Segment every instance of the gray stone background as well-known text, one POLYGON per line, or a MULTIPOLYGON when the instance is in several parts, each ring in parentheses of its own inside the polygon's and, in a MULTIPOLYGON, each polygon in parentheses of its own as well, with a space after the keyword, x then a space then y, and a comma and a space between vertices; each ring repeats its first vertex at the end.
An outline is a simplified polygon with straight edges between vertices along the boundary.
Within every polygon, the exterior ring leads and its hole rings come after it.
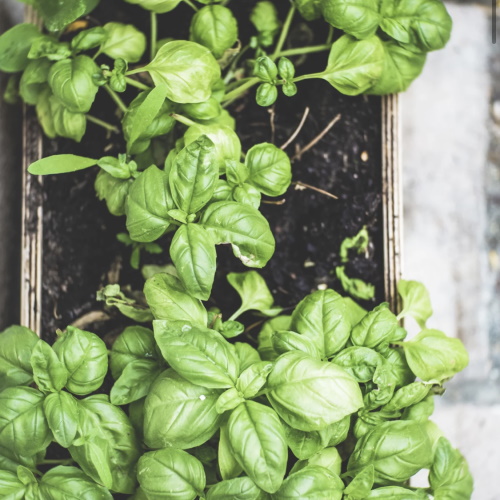
MULTIPOLYGON (((500 468, 500 28, 497 45, 492 44, 490 4, 447 4, 455 23, 452 38, 445 50, 430 54, 423 74, 402 97, 404 205, 404 277, 423 281, 430 290, 435 312, 428 325, 464 340, 471 357, 470 367, 449 385, 445 396, 438 404, 434 419, 468 459, 475 481, 474 500, 499 500, 498 472, 500 468)), ((20 198, 20 111, 0 102, 0 277, 0 328, 18 321, 19 216, 20 198)), ((23 17, 21 5, 12 0, 0 0, 0 32, 23 17)), ((0 75, 0 88, 4 88, 5 78, 0 75)))

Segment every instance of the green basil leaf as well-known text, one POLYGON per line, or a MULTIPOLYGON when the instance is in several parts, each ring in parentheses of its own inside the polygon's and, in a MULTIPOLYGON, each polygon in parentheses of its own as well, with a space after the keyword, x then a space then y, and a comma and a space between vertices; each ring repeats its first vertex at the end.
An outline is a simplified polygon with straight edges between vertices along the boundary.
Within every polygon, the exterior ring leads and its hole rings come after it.
POLYGON ((258 105, 264 107, 268 107, 274 104, 278 97, 278 90, 275 84, 271 83, 263 83, 258 86, 256 93, 256 101, 258 105))
POLYGON ((230 9, 219 5, 207 5, 198 11, 192 18, 190 29, 190 36, 191 40, 210 49, 214 56, 218 59, 224 54, 225 50, 231 48, 236 42, 238 38, 238 27, 237 22, 230 9))
POLYGON ((274 351, 279 354, 283 354, 290 351, 301 351, 316 359, 321 359, 321 354, 314 342, 303 335, 298 334, 294 332, 284 331, 275 332, 272 338, 272 343, 274 351))
POLYGON ((19 93, 25 102, 32 105, 36 105, 44 88, 46 88, 46 84, 48 80, 48 76, 52 63, 46 59, 42 59, 38 60, 30 61, 26 67, 21 77, 19 85, 19 93))
POLYGON ((312 498, 318 499, 341 500, 343 495, 344 485, 341 479, 335 474, 321 466, 316 466, 312 465, 290 475, 285 481, 274 497, 278 500, 286 500, 312 498))
MULTIPOLYGON (((158 273, 146 281, 144 292, 148 303, 153 313, 154 317, 158 320, 181 321, 186 321, 199 326, 206 327, 207 323, 207 313, 201 301, 193 298, 186 291, 180 280, 175 276, 165 273, 158 273)), ((154 327, 160 326, 161 322, 155 321, 154 327)))
POLYGON ((33 371, 30 361, 32 352, 39 339, 37 335, 27 328, 19 326, 12 326, 0 333, 0 391, 9 387, 24 385, 30 385, 33 380, 33 371))
POLYGON ((390 311, 387 303, 382 303, 364 317, 353 329, 351 333, 351 340, 354 345, 362 346, 370 348, 376 347, 392 339, 398 327, 398 321, 395 315, 390 311))
POLYGON ((301 15, 305 20, 310 21, 320 18, 322 14, 321 5, 321 0, 294 0, 294 4, 296 5, 297 9, 301 15))
POLYGON ((411 49, 412 47, 402 46, 396 42, 384 42, 383 45, 385 54, 384 67, 381 77, 373 87, 367 91, 368 94, 383 95, 405 91, 415 79, 419 76, 423 69, 426 59, 426 54, 417 52, 411 49))
POLYGON ((360 300, 370 300, 374 298, 375 294, 375 286, 360 279, 356 278, 352 278, 348 277, 345 271, 345 266, 337 266, 335 269, 336 275, 340 282, 345 292, 350 295, 360 300))
POLYGON ((154 381, 161 371, 162 367, 158 361, 147 359, 136 359, 127 365, 113 386, 110 393, 110 400, 113 405, 124 405, 138 400, 146 396, 149 392, 150 388, 154 381))
POLYGON ((43 408, 47 421, 48 425, 54 435, 54 440, 62 446, 68 448, 73 442, 77 433, 79 418, 79 408, 77 400, 70 394, 64 391, 50 394, 46 397, 43 403, 43 408))
POLYGON ((293 351, 280 356, 277 360, 268 378, 268 391, 267 396, 272 406, 287 424, 299 430, 307 431, 320 430, 354 412, 363 406, 361 391, 355 379, 341 368, 331 363, 319 361, 297 351, 293 351))
POLYGON ((241 186, 237 186, 233 188, 232 195, 233 200, 243 204, 248 205, 256 209, 260 208, 261 200, 261 194, 259 190, 249 184, 244 184, 241 186))
POLYGON ((236 337, 244 332, 245 326, 241 323, 237 321, 228 320, 223 323, 221 327, 218 331, 227 339, 236 337))
POLYGON ((28 56, 32 43, 38 38, 42 36, 38 28, 34 24, 25 23, 17 25, 3 33, 0 37, 0 70, 9 73, 15 73, 25 69, 29 62, 28 56))
POLYGON ((148 360, 158 362, 159 358, 157 351, 153 333, 150 329, 139 326, 131 326, 126 328, 117 338, 113 344, 110 355, 110 367, 113 378, 116 380, 120 377, 127 365, 132 363, 137 360, 148 360))
POLYGON ((158 328, 155 323, 155 339, 161 350, 164 357, 170 366, 183 377, 192 383, 210 388, 219 389, 234 387, 239 374, 239 361, 233 346, 225 340, 223 336, 216 331, 201 327, 191 326, 183 322, 169 321, 165 328, 158 328))
POLYGON ((222 109, 220 114, 217 117, 209 119, 204 119, 202 124, 206 126, 211 126, 226 127, 234 131, 236 128, 236 124, 235 120, 231 115, 226 109, 222 109))
POLYGON ((112 482, 112 491, 132 494, 136 486, 135 469, 141 450, 135 431, 126 414, 119 408, 109 403, 106 396, 98 395, 88 397, 79 401, 79 425, 77 439, 69 449, 71 456, 89 477, 97 482, 101 482, 101 476, 106 475, 102 467, 110 470, 112 482), (104 460, 104 465, 101 464, 101 470, 96 469, 96 452, 100 453, 100 460, 104 460))
POLYGON ((378 365, 373 376, 373 384, 378 386, 372 390, 367 392, 364 397, 364 405, 366 410, 372 410, 388 403, 393 396, 396 385, 396 381, 393 373, 392 368, 388 362, 384 360, 384 362, 378 365))
POLYGON ((437 330, 433 330, 425 329, 410 341, 403 342, 402 344, 408 364, 413 373, 422 380, 426 382, 440 384, 445 380, 450 378, 462 370, 468 365, 469 359, 468 354, 463 344, 459 339, 447 337, 444 333, 437 330))
POLYGON ((181 103, 191 103, 204 102, 210 98, 212 86, 220 79, 220 67, 209 49, 193 42, 179 40, 169 42, 161 46, 152 62, 140 70, 148 71, 156 86, 164 83, 167 87, 167 97, 174 102, 181 103))
POLYGON ((72 139, 77 142, 80 142, 86 131, 87 121, 84 113, 73 112, 68 109, 54 96, 50 96, 49 99, 50 111, 52 114, 54 129, 56 136, 72 139))
POLYGON ((452 26, 452 20, 443 3, 437 0, 399 1, 390 0, 382 3, 382 19, 380 25, 381 29, 390 36, 399 42, 413 45, 426 52, 443 48, 449 40, 452 26))
POLYGON ((131 4, 137 4, 146 9, 159 14, 169 12, 176 8, 182 0, 124 0, 131 4))
POLYGON ((223 481, 211 487, 208 492, 207 496, 207 500, 260 500, 262 497, 262 492, 249 477, 241 477, 223 481))
POLYGON ((367 313, 367 311, 349 297, 344 297, 343 299, 346 305, 346 314, 349 319, 351 325, 356 325, 367 313))
POLYGON ((254 70, 254 75, 262 81, 270 83, 275 84, 278 77, 278 68, 275 62, 270 58, 266 56, 262 56, 257 59, 255 63, 254 70))
POLYGON ((95 63, 90 57, 83 55, 79 55, 72 59, 67 59, 56 62, 50 69, 48 81, 54 95, 71 111, 85 113, 89 111, 94 101, 98 88, 94 82, 92 76, 100 70, 95 63))
POLYGON ((390 421, 377 426, 367 433, 357 441, 356 446, 348 462, 348 471, 356 474, 369 465, 373 465, 375 473, 375 482, 382 485, 396 482, 401 483, 406 481, 420 470, 429 467, 432 456, 432 452, 430 442, 424 427, 413 421, 390 421))
POLYGON ((398 486, 389 486, 387 487, 377 488, 371 491, 368 495, 369 496, 363 497, 367 500, 375 500, 373 499, 382 500, 423 500, 421 495, 417 492, 398 486))
POLYGON ((73 172, 85 169, 90 167, 96 165, 98 160, 69 154, 61 154, 59 155, 55 155, 38 160, 30 165, 28 169, 28 172, 34 175, 49 175, 73 172))
POLYGON ((68 373, 65 367, 61 362, 49 344, 40 339, 34 347, 31 356, 30 362, 33 368, 33 376, 34 380, 37 385, 39 390, 45 393, 60 391, 66 384, 68 379, 68 373))
POLYGON ((87 29, 80 32, 71 40, 71 47, 75 53, 88 50, 95 48, 99 46, 104 42, 108 35, 107 31, 102 27, 98 26, 93 28, 87 29))
POLYGON ((354 500, 362 500, 366 498, 370 493, 372 489, 374 482, 374 469, 373 465, 369 465, 369 466, 359 472, 345 489, 344 493, 350 496, 347 498, 354 500))
POLYGON ((366 383, 373 379, 377 367, 384 362, 383 356, 371 349, 364 347, 349 347, 341 351, 332 361, 334 363, 340 366, 354 377, 359 383, 366 383))
POLYGON ((0 471, 7 471, 16 473, 20 465, 24 466, 30 470, 35 470, 40 459, 45 456, 45 450, 43 450, 37 454, 29 457, 19 455, 8 449, 0 447, 0 471))
POLYGON ((201 226, 197 224, 185 224, 178 229, 172 241, 170 249, 170 256, 178 272, 180 278, 188 293, 195 298, 203 300, 208 300, 211 292, 216 270, 216 253, 215 246, 206 230, 201 226))
POLYGON ((283 330, 289 330, 292 317, 288 316, 282 315, 265 322, 258 336, 258 351, 263 360, 273 360, 277 358, 278 354, 274 349, 273 343, 272 339, 276 331, 283 330))
POLYGON ((415 381, 415 376, 411 369, 409 368, 404 351, 401 349, 389 349, 387 353, 384 353, 384 357, 389 361, 389 367, 391 368, 392 374, 396 382, 396 388, 398 388, 409 384, 415 381))
POLYGON ((103 27, 107 35, 99 50, 113 59, 123 59, 130 63, 134 63, 140 61, 145 51, 147 42, 145 35, 131 24, 124 24, 116 22, 108 22, 103 27))
POLYGON ((265 384, 267 380, 268 375, 272 369, 273 365, 272 363, 265 361, 260 361, 245 369, 240 375, 237 381, 236 388, 242 393, 243 397, 247 399, 255 397, 256 395, 265 384))
POLYGON ((384 68, 385 54, 382 42, 377 36, 372 36, 364 40, 359 41, 349 35, 345 35, 334 42, 330 53, 326 70, 318 76, 326 80, 334 87, 341 92, 347 95, 357 95, 365 92, 375 84, 381 76, 384 68))
POLYGON ((58 61, 64 59, 66 59, 71 56, 71 50, 68 42, 59 42, 55 37, 44 35, 34 40, 28 56, 29 59, 47 58, 51 61, 58 61))
POLYGON ((217 119, 221 114, 223 110, 218 100, 212 95, 207 101, 199 103, 189 103, 183 104, 181 108, 184 114, 191 118, 195 120, 208 120, 217 119))
POLYGON ((235 387, 228 389, 220 395, 217 401, 216 405, 216 409, 217 413, 221 415, 227 411, 232 410, 245 401, 245 399, 235 387))
POLYGON ((297 462, 294 466, 291 471, 292 474, 309 466, 318 466, 323 467, 335 475, 340 476, 342 463, 342 459, 338 451, 335 447, 329 447, 319 451, 308 459, 297 462))
POLYGON ((248 152, 245 161, 249 171, 249 177, 247 181, 263 193, 269 196, 278 196, 284 194, 288 188, 290 184, 292 176, 290 159, 286 153, 272 144, 267 143, 263 143, 252 147, 248 152))
POLYGON ((69 374, 68 380, 65 387, 71 392, 77 395, 86 395, 98 389, 102 385, 108 369, 108 354, 106 345, 97 335, 69 326, 64 334, 58 338, 53 347, 54 350, 69 374))
POLYGON ((252 310, 257 311, 265 316, 275 316, 281 312, 282 308, 274 306, 274 299, 265 281, 259 273, 255 271, 249 271, 241 273, 229 273, 226 278, 229 283, 238 293, 241 299, 242 303, 233 317, 237 317, 247 311, 252 310))
POLYGON ((272 45, 274 41, 274 37, 278 34, 281 26, 278 16, 278 12, 274 4, 270 1, 265 0, 257 2, 250 15, 250 20, 255 27, 259 34, 258 39, 260 45, 264 47, 268 47, 272 45))
POLYGON ((145 453, 140 459, 138 465, 138 479, 142 489, 149 500, 166 500, 175 498, 177 500, 194 500, 197 496, 202 495, 206 484, 206 478, 203 466, 199 460, 184 451, 170 448, 145 453), (166 491, 165 485, 169 485, 166 491))
POLYGON ((17 467, 17 476, 21 482, 27 486, 31 484, 37 483, 37 481, 35 477, 33 472, 29 469, 21 465, 17 467))
POLYGON ((173 127, 173 119, 167 120, 165 129, 155 130, 158 123, 158 116, 161 112, 162 116, 167 110, 163 109, 166 102, 167 87, 162 84, 149 91, 142 92, 133 102, 124 117, 123 126, 125 136, 128 150, 136 152, 133 147, 137 140, 143 141, 152 138, 151 132, 156 134, 161 131, 161 135, 170 131, 173 127))
POLYGON ((306 460, 310 458, 320 451, 328 446, 328 433, 327 429, 320 431, 305 432, 293 428, 283 422, 287 443, 294 455, 300 460, 306 460))
POLYGON ((97 4, 99 0, 43 0, 35 3, 48 30, 53 31, 61 31, 68 25, 80 17, 89 13, 97 4))
POLYGON ((210 204, 204 213, 200 222, 209 233, 215 244, 230 243, 233 249, 233 254, 249 267, 264 267, 273 254, 275 247, 275 242, 267 220, 256 210, 251 207, 234 202, 219 202, 210 204))
POLYGON ((379 11, 379 3, 375 0, 352 0, 347 3, 340 0, 322 0, 322 12, 326 21, 334 27, 342 30, 346 33, 360 39, 364 39, 374 35, 379 25, 381 18, 379 11))
POLYGON ((203 136, 207 136, 213 143, 215 147, 215 161, 219 168, 219 173, 224 173, 226 161, 239 161, 241 154, 241 145, 239 137, 231 127, 223 124, 213 124, 209 125, 203 124, 194 124, 187 129, 184 136, 185 144, 188 145, 196 141, 203 136))
POLYGON ((341 263, 347 263, 350 259, 350 252, 355 250, 358 255, 365 254, 368 250, 369 245, 370 241, 370 237, 366 226, 363 227, 355 236, 346 238, 342 241, 339 254, 341 259, 341 263))
POLYGON ((409 316, 413 317, 422 329, 426 327, 426 321, 429 319, 433 312, 429 294, 424 285, 420 282, 414 281, 399 280, 397 286, 399 295, 401 296, 403 303, 403 308, 397 317, 400 319, 409 316))
POLYGON ((404 410, 401 419, 404 420, 414 420, 420 423, 426 423, 434 411, 434 399, 432 395, 425 398, 420 402, 409 407, 404 410))
POLYGON ((168 188, 168 177, 165 172, 152 165, 141 174, 130 187, 126 208, 127 222, 127 228, 132 239, 139 242, 151 242, 156 240, 162 236, 169 228, 171 224, 171 219, 168 213, 173 207, 168 188))
POLYGON ((43 405, 44 395, 36 389, 25 387, 10 387, 0 393, 0 448, 4 448, 17 455, 29 457, 35 455, 46 448, 53 439, 43 411, 43 405))
POLYGON ((145 443, 152 448, 171 447, 185 449, 196 447, 204 443, 213 436, 220 426, 221 418, 217 412, 215 406, 221 391, 209 389, 192 383, 184 379, 173 370, 168 368, 154 382, 146 398, 144 409, 144 423, 145 443))
POLYGON ((381 410, 385 412, 391 412, 398 411, 421 402, 429 393, 431 389, 431 385, 415 382, 414 383, 407 385, 396 391, 392 399, 381 410))
POLYGON ((53 140, 57 135, 55 129, 54 120, 52 111, 50 103, 50 97, 52 97, 52 92, 48 85, 43 86, 37 98, 36 108, 36 112, 39 123, 41 126, 45 135, 53 140))
POLYGON ((201 136, 200 138, 186 146, 177 156, 170 172, 169 179, 170 190, 176 207, 188 214, 192 214, 196 213, 200 210, 209 202, 213 195, 218 177, 218 168, 215 162, 214 143, 206 136, 201 136))
POLYGON ((9 471, 4 470, 0 470, 0 493, 5 500, 23 500, 25 497, 26 489, 27 489, 25 484, 19 480, 17 474, 9 471))
POLYGON ((175 124, 175 119, 170 115, 174 111, 173 104, 165 98, 167 93, 165 85, 161 84, 153 89, 141 92, 130 104, 123 118, 122 125, 125 138, 127 142, 127 148, 130 154, 138 154, 146 151, 150 144, 152 138, 167 134, 171 132, 175 124))
POLYGON ((261 360, 260 356, 257 350, 248 344, 240 342, 236 342, 234 345, 240 364, 240 373, 241 373, 254 364, 260 362, 261 360))
POLYGON ((454 449, 446 438, 442 437, 439 440, 432 465, 430 471, 429 480, 435 499, 441 499, 452 498, 458 500, 465 500, 471 498, 473 487, 473 480, 468 468, 467 462, 458 450, 454 449))
POLYGON ((246 473, 260 488, 269 493, 275 493, 281 485, 285 474, 288 455, 284 431, 283 427, 274 411, 270 408, 255 402, 248 401, 240 405, 232 412, 228 422, 228 433, 229 443, 235 458, 246 473))
POLYGON ((323 358, 330 357, 344 347, 349 337, 351 326, 345 314, 346 306, 341 296, 332 290, 321 290, 311 294, 301 301, 295 309, 292 315, 291 325, 289 329, 306 337, 313 341, 323 358))
POLYGON ((227 422, 225 424, 221 425, 219 437, 218 456, 218 465, 223 480, 227 480, 237 478, 241 474, 243 470, 235 457, 229 441, 228 429, 227 422))
POLYGON ((99 200, 105 200, 107 208, 112 215, 119 216, 125 215, 126 211, 126 202, 131 186, 134 182, 133 179, 123 179, 117 178, 102 170, 100 170, 96 178, 94 185, 99 200))
POLYGON ((112 500, 113 497, 107 489, 95 483, 84 473, 79 469, 75 467, 63 466, 59 466, 50 470, 43 475, 40 484, 40 490, 41 498, 48 500, 60 500, 64 498, 66 500, 112 500))
POLYGON ((285 432, 288 445, 296 457, 300 460, 305 460, 309 459, 327 447, 335 446, 346 439, 350 428, 350 417, 348 416, 341 420, 332 424, 324 429, 319 431, 306 432, 295 429, 284 423, 285 432))

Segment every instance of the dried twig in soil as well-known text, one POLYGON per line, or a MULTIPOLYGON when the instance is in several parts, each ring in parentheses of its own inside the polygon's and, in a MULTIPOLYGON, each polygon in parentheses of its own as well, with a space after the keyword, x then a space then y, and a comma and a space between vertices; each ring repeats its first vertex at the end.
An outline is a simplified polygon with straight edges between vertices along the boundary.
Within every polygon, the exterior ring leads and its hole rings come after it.
POLYGON ((305 183, 301 181, 297 181, 292 183, 298 187, 295 189, 310 189, 315 191, 326 196, 330 197, 334 199, 338 199, 338 197, 329 192, 314 186, 305 183))
POLYGON ((298 135, 302 129, 304 125, 310 111, 310 107, 306 107, 304 111, 304 113, 300 122, 297 128, 293 134, 290 137, 280 148, 283 150, 291 144, 295 139, 298 135))
POLYGON ((275 205, 283 205, 286 201, 286 199, 283 199, 275 201, 266 200, 262 200, 263 205, 264 204, 275 205))
POLYGON ((103 311, 94 310, 87 313, 74 321, 71 326, 81 329, 85 329, 91 324, 97 322, 107 321, 111 319, 111 317, 103 311))
POLYGON ((272 107, 268 109, 268 113, 270 114, 270 118, 271 138, 271 144, 274 144, 275 140, 275 131, 276 133, 275 125, 275 117, 276 115, 275 110, 275 106, 273 105, 272 107))
POLYGON ((302 155, 316 145, 329 131, 341 118, 341 114, 337 114, 333 120, 329 122, 329 123, 321 133, 319 134, 310 142, 304 147, 299 150, 291 159, 293 161, 297 159, 300 159, 302 155))

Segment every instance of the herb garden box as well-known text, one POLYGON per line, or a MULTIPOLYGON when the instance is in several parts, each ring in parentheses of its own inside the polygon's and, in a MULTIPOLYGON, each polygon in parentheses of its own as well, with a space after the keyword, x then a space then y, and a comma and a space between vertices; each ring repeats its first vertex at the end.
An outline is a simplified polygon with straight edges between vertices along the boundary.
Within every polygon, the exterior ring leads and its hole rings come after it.
MULTIPOLYGON (((291 307, 310 291, 326 285, 342 292, 342 287, 335 275, 335 267, 340 264, 339 255, 340 244, 345 238, 353 236, 366 225, 370 236, 369 254, 354 259, 348 270, 353 276, 374 284, 376 291, 373 303, 386 300, 395 308, 398 298, 396 284, 401 276, 401 234, 400 149, 398 95, 345 97, 325 82, 304 83, 297 97, 276 104, 272 113, 252 103, 253 97, 248 96, 233 104, 231 111, 249 118, 239 121, 238 130, 247 149, 257 142, 266 141, 281 145, 288 141, 287 152, 293 157, 293 178, 300 185, 292 185, 280 201, 281 205, 264 205, 262 211, 270 222, 277 241, 277 250, 270 264, 263 273, 280 306, 291 307), (312 142, 317 142, 313 148, 301 153, 312 142)), ((126 274, 118 279, 122 285, 140 286, 140 274, 126 271, 131 250, 116 240, 116 234, 125 231, 124 221, 107 213, 105 204, 96 198, 93 189, 95 171, 86 171, 64 176, 36 177, 27 172, 28 166, 45 155, 69 152, 89 156, 118 147, 99 127, 90 125, 81 145, 65 139, 51 140, 43 137, 34 109, 25 107, 23 173, 24 177, 21 312, 22 324, 52 337, 53 331, 103 308, 95 299, 96 291, 120 275, 123 266, 126 274)), ((168 260, 168 246, 163 256, 151 256, 143 252, 144 263, 165 264, 168 260)), ((218 274, 246 269, 229 258, 229 268, 219 269, 218 274)), ((216 285, 214 294, 224 298, 227 288, 219 279, 219 293, 216 285)), ((312 67, 323 63, 321 54, 310 56, 312 67)), ((26 21, 36 20, 34 13, 28 8, 26 21)), ((122 12, 123 21, 131 20, 130 13, 122 12)), ((110 110, 109 103, 102 99, 103 110, 110 110)), ((144 16, 138 22, 148 26, 144 16)))
POLYGON ((424 285, 400 279, 400 222, 398 100, 394 93, 405 89, 421 71, 427 51, 440 49, 448 40, 451 22, 440 0, 378 2, 363 0, 361 17, 346 0, 296 0, 292 2, 192 0, 35 1, 50 35, 31 23, 17 26, 0 36, 0 69, 12 74, 5 97, 34 105, 25 109, 24 148, 22 326, 12 326, 0 334, 0 420, 0 493, 20 498, 88 498, 145 500, 308 499, 323 497, 329 500, 459 498, 469 497, 473 484, 464 459, 428 419, 444 382, 468 365, 468 355, 461 342, 425 325, 433 310, 424 285), (411 488, 409 480, 422 469, 429 469, 429 488, 411 488), (399 322, 410 315, 423 330, 411 340, 399 322))

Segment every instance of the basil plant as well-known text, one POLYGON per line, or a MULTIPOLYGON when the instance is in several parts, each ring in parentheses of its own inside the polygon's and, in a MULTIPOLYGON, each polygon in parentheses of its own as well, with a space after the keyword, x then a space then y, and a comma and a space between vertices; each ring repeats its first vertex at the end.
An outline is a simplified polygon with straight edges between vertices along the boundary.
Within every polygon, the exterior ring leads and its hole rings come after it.
MULTIPOLYGON (((45 158, 32 164, 29 170, 34 175, 60 174, 97 166, 96 193, 114 216, 126 216, 128 233, 122 240, 136 250, 142 246, 157 252, 156 241, 169 233, 170 257, 184 286, 193 297, 208 300, 216 271, 216 244, 230 244, 236 257, 249 267, 262 268, 273 255, 275 243, 268 224, 258 210, 262 198, 284 195, 291 183, 291 166, 287 154, 271 143, 256 144, 244 153, 228 105, 257 85, 256 102, 267 107, 275 102, 280 87, 286 97, 295 95, 298 81, 311 78, 322 78, 345 94, 396 92, 405 88, 421 69, 426 51, 441 48, 449 38, 450 20, 440 0, 423 0, 415 4, 406 1, 353 5, 345 0, 295 0, 282 20, 275 5, 267 0, 255 2, 248 13, 247 26, 240 26, 230 4, 200 0, 198 7, 189 0, 131 0, 127 1, 151 12, 151 29, 148 37, 133 25, 114 21, 97 26, 75 20, 91 11, 99 3, 95 0, 62 1, 40 0, 33 2, 45 21, 46 31, 25 22, 0 35, 0 70, 12 75, 6 94, 9 101, 18 97, 35 107, 40 124, 48 138, 62 137, 82 141, 89 123, 121 136, 112 142, 121 146, 120 155, 91 158, 66 154, 45 158), (293 28, 300 23, 297 12, 308 22, 322 16, 331 26, 345 31, 335 42, 330 35, 320 46, 293 47, 293 28), (184 38, 158 40, 159 15, 186 20, 186 14, 177 7, 183 2, 194 8, 184 38), (295 57, 328 50, 326 69, 322 73, 296 75, 295 57), (117 109, 104 116, 94 105, 99 92, 104 94, 117 109)), ((349 284, 345 273, 338 276, 348 286, 360 289, 359 295, 369 296, 373 290, 356 283, 349 284)), ((139 267, 139 251, 134 251, 133 266, 139 267)))
MULTIPOLYGON (((187 291, 195 298, 207 300, 210 296, 216 269, 216 244, 231 244, 234 254, 248 267, 263 268, 274 252, 275 242, 268 223, 258 210, 262 193, 272 196, 283 194, 291 182, 290 160, 282 150, 269 143, 258 144, 249 150, 243 163, 234 159, 227 159, 208 135, 200 135, 198 127, 194 132, 187 130, 185 140, 188 144, 170 153, 162 170, 154 164, 142 171, 138 171, 136 162, 127 162, 126 154, 118 159, 107 157, 98 160, 70 155, 57 155, 37 161, 30 168, 31 173, 57 173, 85 168, 97 164, 101 169, 96 180, 96 188, 99 196, 105 199, 111 212, 117 215, 126 214, 130 240, 137 242, 154 242, 166 233, 173 233, 170 248, 170 256, 187 291)), ((238 140, 236 146, 238 158, 241 148, 238 140)), ((210 129, 200 131, 210 133, 210 129)))
MULTIPOLYGON (((109 347, 93 333, 68 326, 51 347, 27 328, 13 326, 0 334, 0 459, 0 491, 2 498, 31 499, 73 498, 108 499, 119 493, 130 499, 308 499, 470 499, 473 485, 465 460, 431 420, 434 396, 442 394, 442 383, 467 365, 467 354, 461 342, 427 328, 411 340, 385 303, 368 312, 331 290, 316 291, 300 302, 290 315, 283 315, 262 278, 254 271, 231 274, 228 280, 241 297, 241 307, 225 322, 219 310, 207 310, 199 300, 188 293, 176 274, 156 273, 147 280, 144 291, 154 321, 147 326, 127 326, 109 347), (262 322, 258 338, 250 338, 236 318, 250 310, 270 318, 262 322), (429 469, 429 488, 408 487, 408 480, 422 469, 429 469), (109 370, 113 384, 103 383, 109 370)), ((428 296, 421 284, 409 281, 399 284, 404 306, 399 315, 429 319, 428 296)))
POLYGON ((200 0, 198 6, 188 0, 126 0, 151 12, 151 31, 148 38, 132 24, 113 22, 91 27, 74 21, 94 10, 99 0, 58 1, 48 0, 30 0, 45 21, 46 33, 29 23, 16 26, 0 36, 0 70, 13 75, 5 97, 13 102, 18 95, 28 104, 36 106, 38 118, 47 136, 82 140, 88 121, 112 132, 119 132, 118 126, 90 113, 97 91, 102 87, 117 106, 122 118, 121 129, 133 154, 147 150, 152 138, 167 135, 176 138, 170 112, 177 111, 200 124, 234 127, 234 122, 225 107, 252 87, 257 86, 256 99, 261 106, 269 106, 275 102, 280 90, 289 98, 297 93, 297 83, 310 78, 322 79, 344 94, 387 94, 405 90, 422 71, 427 52, 443 48, 450 37, 451 19, 441 0, 392 0, 383 2, 364 0, 353 3, 346 0, 294 0, 286 16, 281 19, 274 3, 268 0, 255 1, 245 21, 246 26, 239 26, 233 6, 206 0, 200 0), (321 44, 295 47, 294 29, 322 17, 331 28, 321 44), (158 40, 159 20, 163 14, 188 24, 183 38, 158 40), (323 51, 328 52, 323 72, 296 75, 296 64, 305 56, 323 51), (137 115, 137 108, 147 98, 145 93, 163 85, 165 101, 159 106, 151 102, 137 115), (137 97, 124 102, 120 96, 127 88, 142 91, 137 97), (193 9, 192 16, 178 9, 179 4, 189 4, 193 9), (340 30, 339 37, 332 37, 333 28, 340 30), (69 35, 61 41, 60 34, 65 32, 69 35))

